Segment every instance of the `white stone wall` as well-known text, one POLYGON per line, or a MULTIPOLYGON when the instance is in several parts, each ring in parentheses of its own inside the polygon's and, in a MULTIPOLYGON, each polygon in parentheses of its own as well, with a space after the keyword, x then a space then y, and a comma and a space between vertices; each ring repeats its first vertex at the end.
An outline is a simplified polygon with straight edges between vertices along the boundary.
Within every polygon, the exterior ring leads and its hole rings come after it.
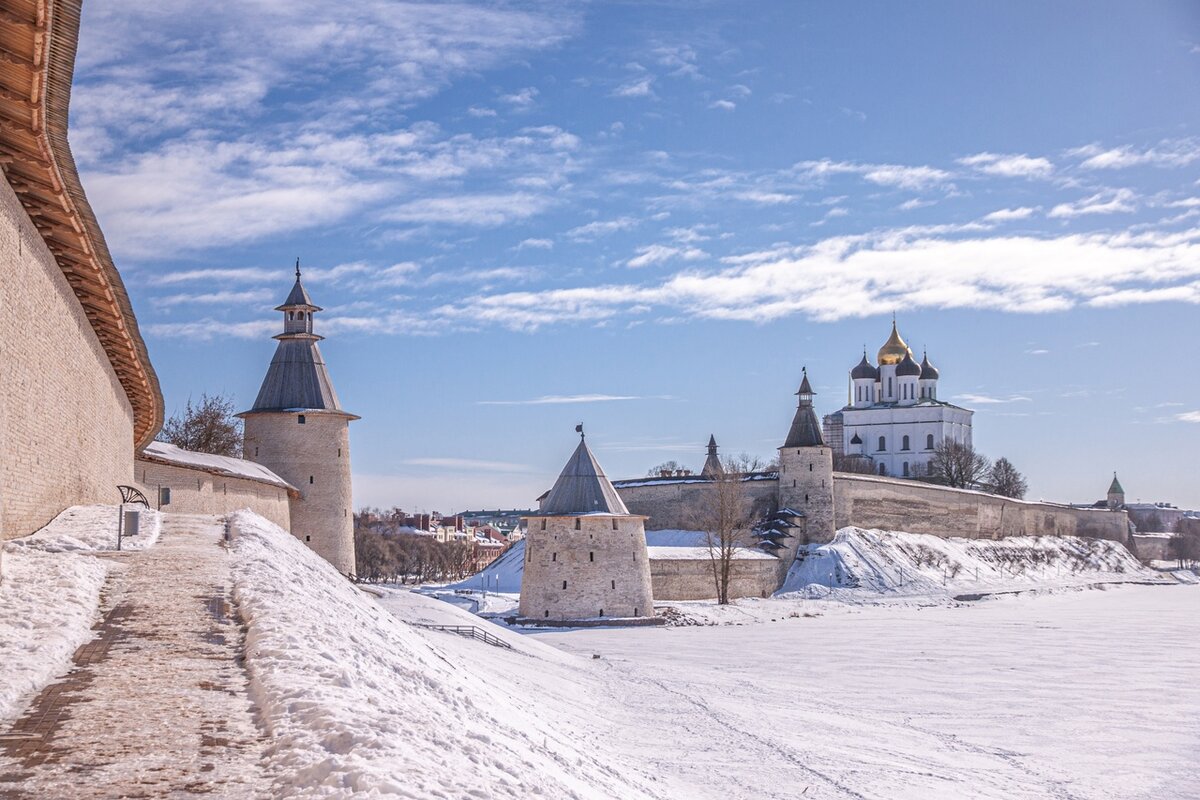
MULTIPOLYGON (((646 530, 696 529, 700 526, 697 510, 706 506, 702 496, 712 490, 713 483, 697 478, 689 482, 687 478, 676 482, 654 482, 624 486, 616 485, 617 491, 631 513, 647 517, 645 524, 646 530)), ((756 515, 766 516, 777 509, 778 484, 777 480, 750 480, 742 484, 756 515)))
POLYGON ((980 492, 954 489, 912 481, 837 473, 834 482, 836 527, 854 526, 953 537, 994 539, 1009 536, 1074 535, 1108 539, 1124 543, 1128 541, 1128 517, 1126 513, 1095 509, 1081 509, 1046 503, 1019 501, 980 492))
POLYGON ((242 509, 248 509, 268 519, 287 531, 291 525, 288 494, 285 488, 264 482, 212 473, 197 469, 137 459, 135 463, 135 480, 143 489, 152 506, 156 505, 156 495, 159 487, 171 488, 171 503, 161 508, 164 512, 224 515, 242 509))
POLYGON ((860 454, 870 456, 877 468, 882 463, 888 476, 905 477, 905 464, 911 476, 921 475, 933 454, 933 448, 928 447, 928 437, 932 434, 934 448, 946 440, 957 441, 968 445, 972 443, 972 411, 941 405, 913 405, 842 410, 843 421, 841 446, 845 454, 860 454), (861 445, 851 445, 851 439, 857 434, 862 441, 861 445), (903 448, 904 436, 909 438, 909 448, 903 448), (879 448, 879 438, 884 437, 884 449, 879 448))
POLYGON ((0 540, 26 535, 45 525, 64 508, 75 504, 120 502, 116 485, 133 483, 133 411, 104 351, 71 288, 7 182, 0 181, 0 491, 0 540))
POLYGON ((530 619, 559 621, 605 617, 616 618, 653 617, 653 599, 643 520, 636 516, 587 515, 574 517, 529 517, 519 608, 519 616, 530 619))
MULTIPOLYGON (((655 602, 711 599, 716 598, 717 594, 711 559, 650 559, 650 566, 653 596, 655 602)), ((730 598, 751 597, 769 597, 780 586, 779 561, 775 559, 734 560, 731 565, 729 591, 730 598)))
POLYGON ((348 418, 344 414, 309 410, 302 412, 271 412, 249 413, 244 418, 244 457, 267 467, 301 492, 301 498, 291 503, 291 532, 344 574, 355 574, 355 564, 348 418))

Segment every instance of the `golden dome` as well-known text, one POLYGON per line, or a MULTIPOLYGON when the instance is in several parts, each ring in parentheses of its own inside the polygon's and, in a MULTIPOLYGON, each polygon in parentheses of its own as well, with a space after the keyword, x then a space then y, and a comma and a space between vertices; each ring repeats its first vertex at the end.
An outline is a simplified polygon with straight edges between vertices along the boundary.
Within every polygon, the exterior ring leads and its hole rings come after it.
POLYGON ((892 330, 888 339, 878 352, 877 361, 879 366, 899 364, 906 356, 911 356, 911 351, 899 334, 894 319, 893 321, 892 330))

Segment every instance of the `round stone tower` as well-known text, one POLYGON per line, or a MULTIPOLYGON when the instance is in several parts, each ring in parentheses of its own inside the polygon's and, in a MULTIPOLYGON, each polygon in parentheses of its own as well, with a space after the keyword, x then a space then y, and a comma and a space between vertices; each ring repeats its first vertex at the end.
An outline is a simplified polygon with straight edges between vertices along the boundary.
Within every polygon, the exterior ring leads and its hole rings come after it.
POLYGON ((798 408, 784 445, 779 448, 779 503, 781 511, 789 508, 805 518, 805 541, 821 543, 831 541, 835 532, 832 451, 824 442, 813 406, 814 393, 805 369, 801 385, 797 393, 799 400, 798 408))
POLYGON ((355 574, 350 455, 348 430, 349 422, 360 418, 341 409, 317 342, 324 338, 313 333, 313 315, 321 310, 312 301, 302 284, 298 260, 295 283, 285 302, 275 309, 284 314, 284 332, 274 337, 279 343, 252 409, 238 415, 244 420, 244 457, 264 465, 298 489, 301 496, 290 503, 291 532, 345 575, 355 574))
POLYGON ((526 517, 525 559, 518 612, 523 621, 545 624, 566 624, 572 621, 605 619, 615 622, 654 619, 653 599, 643 517, 629 512, 587 445, 580 426, 581 441, 535 516, 526 517))

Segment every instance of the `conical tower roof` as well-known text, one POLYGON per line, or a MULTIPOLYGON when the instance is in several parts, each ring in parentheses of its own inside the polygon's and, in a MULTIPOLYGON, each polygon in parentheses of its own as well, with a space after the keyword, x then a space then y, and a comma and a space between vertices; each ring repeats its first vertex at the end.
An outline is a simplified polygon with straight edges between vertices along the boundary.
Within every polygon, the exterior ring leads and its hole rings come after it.
POLYGON ((719 475, 724 473, 724 468, 720 461, 717 450, 718 450, 714 435, 710 435, 710 439, 707 448, 707 458, 700 474, 707 477, 719 475))
POLYGON ((285 311, 300 308, 313 311, 319 311, 323 309, 313 303, 302 283, 299 259, 297 259, 295 275, 297 279, 284 303, 274 309, 278 311, 285 311))
POLYGON ((295 283, 284 304, 276 309, 284 312, 284 332, 275 336, 279 343, 250 412, 296 410, 321 410, 345 413, 342 409, 318 344, 322 337, 312 332, 312 312, 322 310, 312 302, 300 279, 299 263, 297 263, 295 283))
POLYGON ((581 435, 580 443, 563 469, 543 504, 540 513, 545 516, 566 515, 598 514, 629 515, 629 511, 588 447, 585 437, 581 435))
POLYGON ((824 445, 821 429, 812 404, 812 397, 815 393, 812 389, 805 369, 801 386, 797 393, 800 397, 799 405, 783 448, 820 446, 824 445))
POLYGON ((1119 481, 1115 472, 1114 473, 1113 479, 1108 490, 1109 494, 1119 493, 1120 494, 1124 494, 1124 490, 1119 481))

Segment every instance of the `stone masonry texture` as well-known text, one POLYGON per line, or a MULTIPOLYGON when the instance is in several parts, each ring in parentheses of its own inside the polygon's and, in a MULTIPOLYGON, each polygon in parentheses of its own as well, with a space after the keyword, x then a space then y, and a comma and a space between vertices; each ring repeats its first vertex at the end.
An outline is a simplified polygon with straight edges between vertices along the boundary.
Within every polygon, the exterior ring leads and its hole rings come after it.
POLYGON ((119 500, 116 485, 133 483, 133 413, 125 393, 77 298, 7 181, 0 182, 0 356, 0 540, 26 535, 40 528, 67 506, 85 503, 113 503, 119 500))

